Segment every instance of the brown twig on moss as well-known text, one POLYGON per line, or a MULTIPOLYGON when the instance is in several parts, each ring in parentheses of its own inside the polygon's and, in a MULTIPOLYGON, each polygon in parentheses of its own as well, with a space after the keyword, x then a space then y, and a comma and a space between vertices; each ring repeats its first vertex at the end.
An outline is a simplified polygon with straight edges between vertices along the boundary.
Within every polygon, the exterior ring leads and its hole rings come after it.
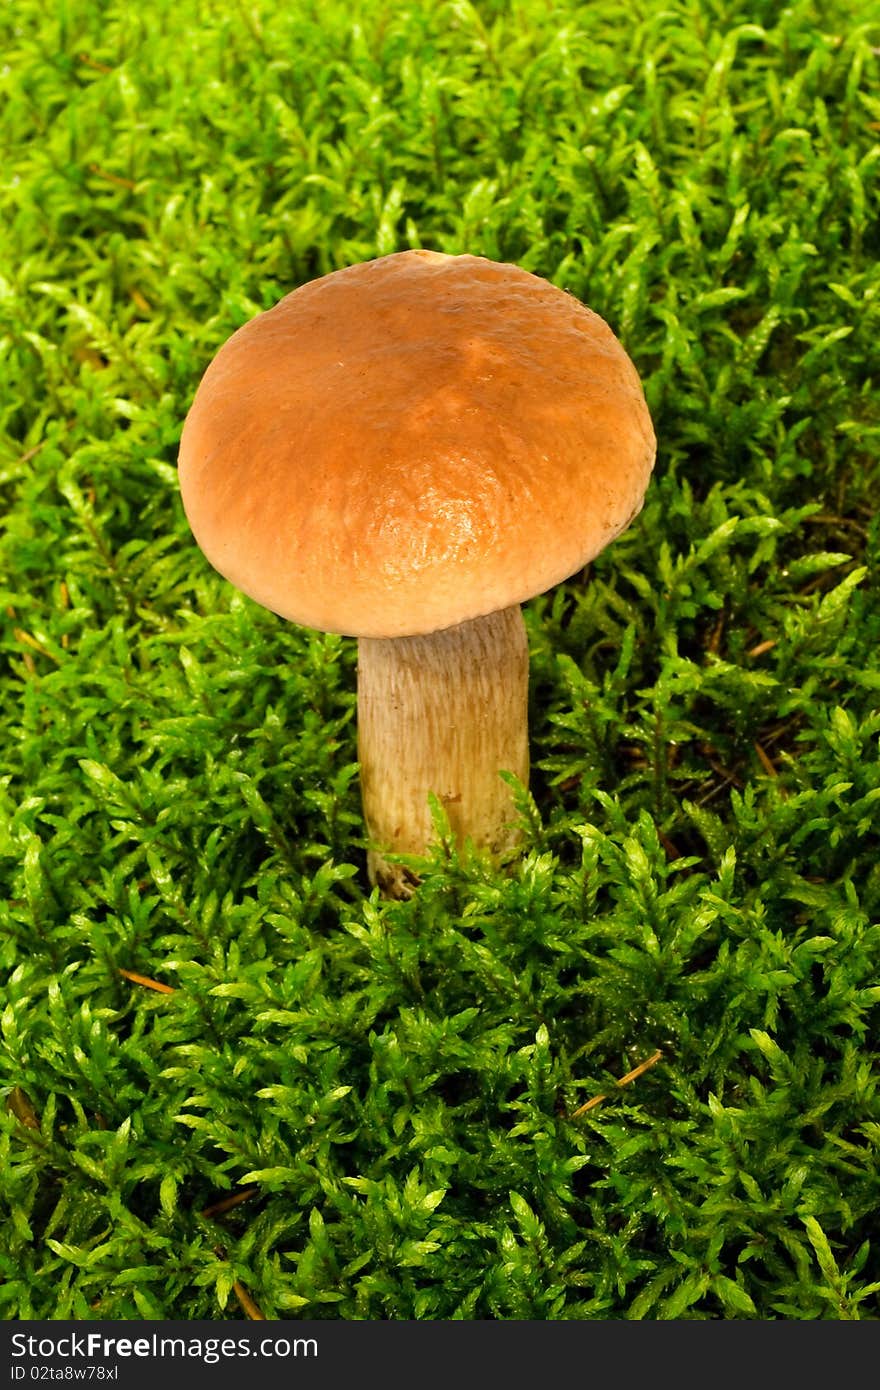
POLYGON ((766 639, 753 647, 746 651, 746 656, 754 658, 758 657, 773 649, 777 644, 777 639, 766 639))
POLYGON ((119 974, 130 981, 145 987, 164 994, 173 994, 176 990, 170 986, 151 978, 129 970, 119 968, 119 974))
POLYGON ((754 739, 753 744, 759 760, 764 771, 770 776, 774 778, 778 778, 778 770, 772 760, 758 741, 754 739))
POLYGON ((209 1219, 221 1215, 239 1205, 254 1195, 259 1191, 258 1187, 254 1186, 219 1200, 202 1209, 201 1216, 209 1219))
MULTIPOLYGON (((637 1079, 656 1064, 662 1057, 662 1052, 659 1048, 648 1058, 615 1082, 617 1087, 624 1087, 637 1079)), ((594 1108, 609 1097, 606 1092, 593 1097, 575 1110, 569 1118, 574 1119, 594 1108)))

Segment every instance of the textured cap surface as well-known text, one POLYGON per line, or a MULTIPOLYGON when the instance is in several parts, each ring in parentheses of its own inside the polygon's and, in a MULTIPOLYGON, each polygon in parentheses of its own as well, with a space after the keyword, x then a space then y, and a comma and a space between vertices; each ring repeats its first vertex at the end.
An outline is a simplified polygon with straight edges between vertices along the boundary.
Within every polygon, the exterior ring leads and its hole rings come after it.
POLYGON ((605 322, 571 296, 518 267, 476 257, 410 250, 340 270, 304 285, 237 331, 217 353, 199 387, 181 437, 179 468, 184 507, 198 544, 219 572, 262 605, 300 624, 349 635, 384 637, 428 633, 519 603, 565 579, 595 556, 639 512, 656 453, 654 434, 636 369, 605 322))

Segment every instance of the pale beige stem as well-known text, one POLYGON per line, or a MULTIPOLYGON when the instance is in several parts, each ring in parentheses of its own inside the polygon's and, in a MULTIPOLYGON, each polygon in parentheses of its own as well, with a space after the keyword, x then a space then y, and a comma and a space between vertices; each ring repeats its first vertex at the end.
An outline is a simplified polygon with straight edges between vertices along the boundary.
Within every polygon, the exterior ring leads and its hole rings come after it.
POLYGON ((424 855, 434 833, 427 796, 433 792, 444 807, 457 842, 468 840, 495 856, 514 846, 517 838, 510 789, 498 774, 510 770, 526 785, 529 771, 527 719, 528 649, 521 611, 517 606, 427 636, 358 640, 358 736, 363 806, 372 848, 368 859, 369 879, 390 896, 408 896, 414 877, 385 859, 383 852, 424 855))

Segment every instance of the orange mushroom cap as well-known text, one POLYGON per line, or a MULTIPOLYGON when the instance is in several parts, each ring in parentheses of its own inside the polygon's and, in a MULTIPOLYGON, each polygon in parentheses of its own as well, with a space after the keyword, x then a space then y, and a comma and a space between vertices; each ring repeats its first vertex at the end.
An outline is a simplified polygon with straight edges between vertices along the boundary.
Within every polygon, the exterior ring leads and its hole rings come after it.
POLYGON ((562 581, 599 553, 639 512, 655 459, 655 436, 636 369, 606 323, 577 299, 518 267, 473 256, 409 250, 339 270, 302 286, 234 333, 207 369, 185 423, 178 462, 183 502, 194 535, 211 564, 243 592, 274 612, 303 625, 352 636, 389 637, 429 633, 520 603, 562 581))

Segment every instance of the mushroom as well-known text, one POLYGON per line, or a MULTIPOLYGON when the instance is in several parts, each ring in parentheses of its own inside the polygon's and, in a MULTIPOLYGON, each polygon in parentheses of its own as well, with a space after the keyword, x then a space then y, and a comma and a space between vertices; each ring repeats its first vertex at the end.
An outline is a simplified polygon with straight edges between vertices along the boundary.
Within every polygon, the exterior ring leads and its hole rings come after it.
POLYGON ((208 367, 184 425, 178 462, 183 502, 194 536, 213 567, 258 603, 296 623, 358 638, 358 745, 370 880, 392 896, 408 896, 414 880, 395 856, 424 854, 432 838, 429 793, 443 803, 454 835, 500 858, 517 844, 510 785, 500 772, 528 781, 528 652, 520 604, 580 570, 629 524, 640 509, 655 457, 654 433, 636 369, 606 323, 577 299, 521 268, 476 257, 415 249, 344 268, 305 284, 234 333, 208 367))

